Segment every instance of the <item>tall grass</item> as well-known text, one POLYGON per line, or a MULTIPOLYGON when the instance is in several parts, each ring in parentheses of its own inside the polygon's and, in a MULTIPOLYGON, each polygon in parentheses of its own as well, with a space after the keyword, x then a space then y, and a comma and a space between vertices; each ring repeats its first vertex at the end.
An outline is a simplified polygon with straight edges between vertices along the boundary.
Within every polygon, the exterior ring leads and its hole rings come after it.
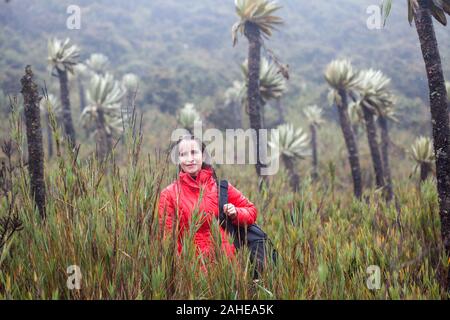
MULTIPOLYGON (((174 238, 162 236, 158 222, 157 204, 159 191, 175 177, 174 169, 163 152, 141 155, 142 135, 137 117, 133 116, 125 138, 124 150, 116 149, 104 163, 91 156, 80 159, 78 151, 67 151, 55 122, 53 126, 58 153, 56 160, 47 164, 46 171, 48 191, 47 219, 42 221, 33 206, 22 148, 23 140, 20 118, 15 112, 11 122, 11 135, 16 147, 15 160, 17 167, 13 174, 11 194, 17 194, 12 212, 21 220, 23 230, 16 232, 0 252, 0 299, 440 299, 446 296, 440 284, 446 273, 446 261, 441 242, 437 198, 434 181, 429 180, 418 189, 409 179, 395 184, 399 207, 384 204, 379 193, 367 191, 362 202, 353 199, 350 191, 335 190, 332 164, 325 179, 329 184, 314 184, 308 179, 303 181, 301 191, 294 195, 289 190, 285 173, 273 177, 269 188, 258 194, 252 175, 253 166, 240 171, 240 178, 233 179, 237 173, 225 167, 219 169, 219 176, 225 176, 256 204, 259 211, 258 223, 266 230, 276 247, 279 257, 276 264, 270 262, 258 283, 252 282, 252 269, 247 249, 239 251, 235 259, 229 260, 221 251, 219 241, 215 241, 215 258, 202 263, 196 255, 193 240, 197 213, 194 213, 192 231, 184 241, 182 253, 178 254, 174 238), (369 290, 366 284, 368 277, 367 268, 372 265, 380 266, 382 286, 377 290, 369 290), (81 267, 81 289, 69 290, 67 268, 73 265, 81 267)), ((0 204, 1 215, 8 211, 8 201, 4 194, 0 204)), ((212 225, 214 240, 218 239, 218 222, 212 225)))

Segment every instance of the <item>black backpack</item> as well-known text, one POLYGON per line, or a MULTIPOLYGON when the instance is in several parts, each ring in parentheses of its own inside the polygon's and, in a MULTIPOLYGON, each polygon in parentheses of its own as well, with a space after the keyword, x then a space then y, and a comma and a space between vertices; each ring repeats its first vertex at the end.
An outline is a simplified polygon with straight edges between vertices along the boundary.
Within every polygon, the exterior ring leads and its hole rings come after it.
POLYGON ((277 253, 267 235, 257 224, 253 224, 246 227, 240 227, 233 224, 229 218, 225 214, 223 210, 224 204, 228 203, 228 180, 221 180, 219 190, 219 220, 220 224, 234 239, 234 244, 237 250, 243 246, 247 246, 250 251, 252 262, 256 266, 254 276, 257 279, 259 271, 260 273, 264 268, 266 260, 266 256, 271 255, 274 262, 276 262, 277 257, 277 253))

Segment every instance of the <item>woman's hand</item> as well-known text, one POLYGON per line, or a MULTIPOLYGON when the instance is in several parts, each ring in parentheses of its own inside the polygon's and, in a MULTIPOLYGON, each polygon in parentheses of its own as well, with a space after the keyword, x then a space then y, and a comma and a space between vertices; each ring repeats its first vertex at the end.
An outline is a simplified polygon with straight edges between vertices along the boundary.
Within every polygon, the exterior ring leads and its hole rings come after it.
POLYGON ((230 219, 234 220, 237 216, 237 212, 236 208, 233 204, 229 203, 228 203, 224 205, 223 208, 225 215, 227 215, 230 219))

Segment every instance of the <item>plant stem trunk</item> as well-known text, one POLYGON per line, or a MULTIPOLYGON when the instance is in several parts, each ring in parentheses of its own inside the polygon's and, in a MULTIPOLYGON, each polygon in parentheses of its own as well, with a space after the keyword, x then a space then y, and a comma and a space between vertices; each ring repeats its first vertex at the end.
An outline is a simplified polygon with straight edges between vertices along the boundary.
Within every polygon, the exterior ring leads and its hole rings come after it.
POLYGON ((339 90, 339 94, 341 98, 341 104, 337 105, 340 123, 346 145, 348 153, 349 162, 350 164, 353 181, 354 189, 354 196, 361 200, 362 192, 362 186, 361 173, 358 150, 357 144, 348 114, 348 101, 347 94, 345 90, 339 90))
POLYGON ((386 118, 382 116, 379 116, 378 120, 381 130, 381 148, 383 164, 383 169, 385 178, 386 188, 386 199, 389 203, 393 199, 394 195, 389 159, 389 143, 390 145, 389 130, 388 123, 386 118))
POLYGON ((379 147, 377 140, 377 135, 376 128, 374 120, 374 116, 371 110, 362 102, 362 108, 365 120, 367 137, 371 155, 376 180, 376 184, 377 188, 384 188, 384 176, 382 162, 379 147))
POLYGON ((290 158, 284 155, 283 154, 282 159, 282 160, 288 172, 290 181, 290 186, 293 192, 297 192, 299 189, 300 178, 295 169, 294 161, 290 158))
POLYGON ((317 145, 317 133, 316 126, 312 124, 310 125, 311 137, 312 157, 312 180, 317 182, 318 178, 318 164, 317 145))
POLYGON ((97 126, 97 152, 98 152, 97 156, 99 160, 104 161, 111 150, 112 148, 112 137, 110 133, 108 133, 108 132, 104 115, 103 110, 99 109, 98 111, 97 126))
POLYGON ((44 162, 43 139, 40 118, 40 112, 39 105, 40 99, 37 86, 33 80, 33 73, 30 66, 27 66, 25 70, 25 75, 21 78, 22 90, 21 92, 24 99, 24 111, 26 123, 26 128, 28 151, 28 168, 30 176, 31 193, 40 215, 42 219, 45 219, 46 213, 45 214, 46 201, 44 173, 44 162))
POLYGON ((265 179, 262 179, 261 170, 264 165, 261 158, 265 159, 260 156, 261 145, 264 141, 260 141, 260 137, 259 132, 262 127, 261 108, 260 101, 261 103, 260 86, 260 56, 261 52, 260 33, 258 26, 248 21, 245 26, 245 34, 249 42, 248 57, 248 91, 247 93, 249 110, 250 124, 251 129, 253 129, 255 134, 256 148, 256 172, 259 178, 259 188, 261 191, 262 183, 265 179))
MULTIPOLYGON (((434 146, 436 161, 436 166, 437 186, 440 210, 441 228, 441 236, 446 253, 450 258, 450 139, 449 116, 447 109, 447 95, 442 67, 440 54, 431 16, 430 7, 431 1, 418 0, 419 6, 414 15, 414 19, 421 46, 422 53, 425 64, 428 79, 430 100, 430 105, 434 146)), ((445 287, 448 293, 450 291, 450 272, 448 272, 445 287)))
POLYGON ((57 69, 60 85, 60 89, 62 108, 62 112, 64 128, 65 133, 69 141, 70 148, 73 148, 75 146, 76 142, 75 130, 73 124, 71 112, 71 108, 69 95, 68 80, 67 71, 64 71, 57 69))
POLYGON ((431 172, 432 168, 430 163, 424 162, 423 161, 420 165, 420 179, 421 183, 425 181, 428 177, 431 172))
POLYGON ((48 157, 50 160, 53 156, 53 138, 52 129, 50 123, 50 116, 47 111, 46 116, 46 121, 47 139, 48 153, 48 157))

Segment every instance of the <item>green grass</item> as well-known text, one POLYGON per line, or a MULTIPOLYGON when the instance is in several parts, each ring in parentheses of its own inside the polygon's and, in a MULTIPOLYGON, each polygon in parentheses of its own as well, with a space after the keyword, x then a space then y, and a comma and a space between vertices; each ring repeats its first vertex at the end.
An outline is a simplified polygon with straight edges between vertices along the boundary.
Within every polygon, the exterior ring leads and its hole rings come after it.
MULTIPOLYGON (((0 252, 0 299, 441 299, 446 297, 440 281, 446 273, 446 259, 442 248, 435 182, 431 179, 418 188, 410 178, 395 182, 399 211, 395 205, 386 205, 377 193, 366 189, 364 201, 356 201, 351 194, 351 185, 337 183, 333 170, 321 170, 323 184, 314 184, 308 179, 303 179, 301 192, 294 195, 289 191, 285 171, 271 179, 270 187, 261 193, 257 192, 253 166, 247 166, 236 172, 233 167, 222 166, 218 171, 219 176, 229 178, 259 209, 258 223, 267 231, 279 254, 278 263, 269 265, 258 285, 253 284, 248 251, 240 251, 234 261, 228 261, 216 246, 216 261, 207 264, 207 273, 202 271, 192 243, 192 235, 186 239, 182 255, 176 254, 176 246, 170 237, 163 238, 159 231, 157 209, 159 191, 173 179, 175 172, 162 153, 142 154, 138 135, 129 132, 124 147, 119 143, 112 159, 106 163, 101 163, 91 156, 82 157, 65 151, 57 130, 54 138, 60 143, 60 155, 46 165, 46 181, 48 193, 47 218, 44 223, 33 208, 26 169, 18 159, 23 158, 22 149, 16 149, 13 161, 19 166, 13 173, 13 186, 8 195, 0 198, 1 215, 10 211, 23 222, 23 230, 16 232, 0 252), (72 265, 80 266, 82 275, 81 290, 69 290, 67 286, 67 268, 72 265), (377 265, 381 270, 381 286, 379 290, 369 290, 366 285, 367 267, 377 265), (13 193, 17 197, 10 206, 13 193)), ((16 147, 24 142, 17 117, 11 131, 16 147)), ((214 224, 213 229, 216 238, 218 225, 214 224)))

